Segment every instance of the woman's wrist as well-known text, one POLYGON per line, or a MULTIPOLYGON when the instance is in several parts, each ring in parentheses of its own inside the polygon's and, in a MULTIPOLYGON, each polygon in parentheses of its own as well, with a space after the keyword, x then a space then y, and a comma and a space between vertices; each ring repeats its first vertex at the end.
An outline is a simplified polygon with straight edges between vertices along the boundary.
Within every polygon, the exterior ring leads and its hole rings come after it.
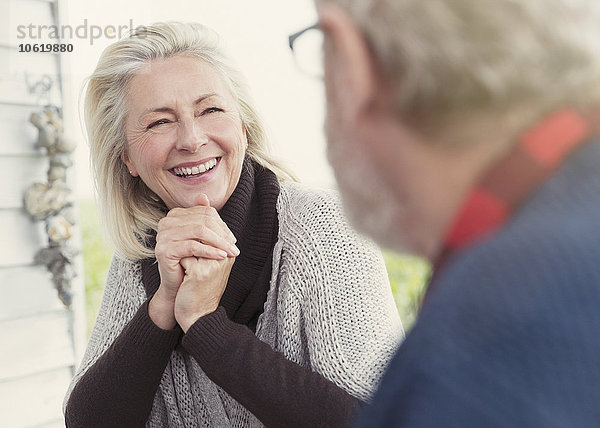
POLYGON ((217 309, 215 308, 212 310, 208 310, 189 315, 181 319, 180 325, 185 334, 186 333, 192 325, 197 321, 204 316, 214 312, 217 309))
POLYGON ((192 317, 188 319, 182 321, 180 325, 185 335, 189 329, 200 317, 192 317))
POLYGON ((162 290, 160 287, 150 301, 148 307, 148 312, 149 316, 156 326, 164 330, 171 330, 177 325, 174 312, 175 302, 163 296, 162 290))

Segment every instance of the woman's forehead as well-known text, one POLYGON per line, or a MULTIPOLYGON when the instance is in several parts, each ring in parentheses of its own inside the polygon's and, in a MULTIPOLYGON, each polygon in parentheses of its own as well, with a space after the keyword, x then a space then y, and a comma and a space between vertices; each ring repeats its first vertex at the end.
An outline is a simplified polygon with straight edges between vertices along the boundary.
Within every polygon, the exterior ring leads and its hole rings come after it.
POLYGON ((204 100, 218 100, 222 102, 232 103, 233 99, 220 74, 214 66, 201 59, 187 56, 176 56, 163 59, 157 59, 145 64, 140 71, 134 75, 129 84, 129 90, 130 106, 138 110, 158 109, 177 104, 194 104, 204 100))

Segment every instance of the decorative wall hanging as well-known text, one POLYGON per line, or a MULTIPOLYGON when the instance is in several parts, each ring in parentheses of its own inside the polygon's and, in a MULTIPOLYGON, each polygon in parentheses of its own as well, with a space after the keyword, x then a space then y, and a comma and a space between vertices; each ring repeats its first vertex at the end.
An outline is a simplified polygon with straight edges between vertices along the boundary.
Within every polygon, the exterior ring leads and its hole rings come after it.
POLYGON ((71 282, 76 275, 73 266, 74 257, 80 252, 69 243, 76 220, 73 207, 72 192, 66 183, 67 171, 72 165, 71 154, 76 146, 64 136, 62 119, 60 109, 54 106, 47 106, 42 111, 33 113, 29 120, 39 131, 36 148, 45 149, 49 160, 49 168, 47 174, 47 183, 34 183, 25 192, 25 208, 35 221, 45 221, 45 227, 48 237, 48 246, 39 250, 35 256, 35 263, 45 265, 52 274, 53 283, 61 300, 66 306, 70 306, 72 299, 71 282))

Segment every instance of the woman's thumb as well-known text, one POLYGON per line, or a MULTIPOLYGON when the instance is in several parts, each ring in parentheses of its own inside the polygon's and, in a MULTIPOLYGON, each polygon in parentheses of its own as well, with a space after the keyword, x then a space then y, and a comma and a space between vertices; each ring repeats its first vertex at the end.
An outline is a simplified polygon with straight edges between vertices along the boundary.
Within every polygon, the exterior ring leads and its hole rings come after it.
POLYGON ((203 193, 197 197, 197 201, 196 205, 199 206, 210 206, 210 202, 207 195, 203 193))

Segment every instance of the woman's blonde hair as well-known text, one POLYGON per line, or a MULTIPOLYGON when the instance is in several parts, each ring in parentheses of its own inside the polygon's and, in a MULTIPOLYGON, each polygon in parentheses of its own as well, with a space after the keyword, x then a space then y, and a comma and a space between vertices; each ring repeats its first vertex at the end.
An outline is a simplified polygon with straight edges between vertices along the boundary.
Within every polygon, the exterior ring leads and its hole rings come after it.
POLYGON ((194 57, 210 63, 220 75, 237 102, 248 143, 247 155, 259 164, 273 171, 280 180, 293 179, 293 175, 271 158, 268 152, 266 131, 254 107, 245 79, 230 63, 221 48, 218 35, 208 28, 196 23, 157 23, 152 25, 138 28, 129 36, 107 47, 101 56, 94 72, 87 82, 84 105, 84 115, 89 141, 92 167, 98 199, 101 221, 117 254, 122 257, 135 260, 154 256, 153 250, 144 245, 160 220, 165 214, 164 205, 157 195, 146 186, 140 178, 131 176, 121 157, 127 146, 124 126, 127 108, 128 83, 151 60, 181 55, 194 57))
POLYGON ((393 92, 393 103, 399 117, 412 122, 419 130, 441 129, 440 124, 449 124, 455 128, 457 117, 468 123, 471 115, 494 117, 498 126, 503 116, 523 107, 535 106, 539 114, 562 106, 584 107, 600 102, 600 2, 592 0, 316 0, 317 6, 327 3, 337 4, 348 12, 362 31, 393 92))

